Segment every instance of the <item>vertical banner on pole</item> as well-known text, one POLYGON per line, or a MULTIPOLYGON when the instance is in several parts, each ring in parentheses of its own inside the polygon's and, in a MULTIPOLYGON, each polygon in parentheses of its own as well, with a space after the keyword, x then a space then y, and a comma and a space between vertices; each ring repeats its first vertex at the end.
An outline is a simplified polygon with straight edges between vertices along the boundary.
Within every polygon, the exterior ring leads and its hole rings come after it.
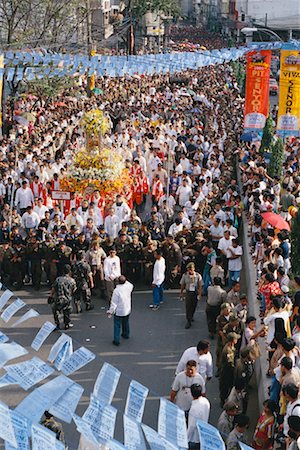
POLYGON ((271 50, 262 50, 260 51, 252 51, 247 54, 246 83, 246 95, 244 119, 244 128, 248 131, 259 131, 263 129, 269 112, 269 84, 270 74, 271 54, 271 50))
POLYGON ((299 136, 300 130, 300 50, 283 49, 281 50, 280 65, 280 83, 278 121, 277 126, 278 134, 285 136, 291 135, 294 136, 299 136))
POLYGON ((0 130, 2 126, 2 104, 3 90, 3 86, 4 68, 4 54, 0 54, 0 130))

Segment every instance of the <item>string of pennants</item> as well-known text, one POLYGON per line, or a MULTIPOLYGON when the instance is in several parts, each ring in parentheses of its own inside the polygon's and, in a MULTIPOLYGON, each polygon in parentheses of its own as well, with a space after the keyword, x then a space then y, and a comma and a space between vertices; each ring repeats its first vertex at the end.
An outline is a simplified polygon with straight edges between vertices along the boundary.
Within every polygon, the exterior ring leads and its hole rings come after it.
MULTIPOLYGON (((7 81, 14 81, 41 79, 45 77, 66 76, 85 75, 83 74, 116 77, 127 75, 132 76, 136 74, 172 73, 188 69, 194 69, 236 60, 253 50, 271 49, 269 50, 281 49, 285 42, 260 42, 258 43, 250 43, 244 47, 208 51, 200 49, 192 52, 179 52, 156 54, 121 56, 99 55, 93 56, 64 54, 58 53, 50 54, 46 52, 30 51, 9 51, 4 54, 4 68, 0 69, 0 76, 4 75, 7 81)), ((300 41, 293 40, 289 41, 296 49, 300 49, 300 41)))
MULTIPOLYGON (((151 450, 182 450, 188 448, 188 442, 185 415, 181 409, 164 398, 160 398, 157 431, 142 422, 145 407, 149 389, 135 380, 130 380, 124 412, 119 410, 123 417, 124 444, 114 439, 115 426, 118 409, 111 405, 122 373, 110 364, 104 362, 95 382, 88 406, 82 416, 76 415, 76 410, 84 391, 83 386, 68 377, 95 359, 98 356, 82 345, 74 351, 72 337, 62 332, 51 348, 46 363, 38 355, 16 364, 9 364, 10 361, 29 354, 26 348, 10 339, 6 334, 0 332, 0 368, 5 370, 5 374, 0 378, 0 388, 16 385, 26 391, 36 387, 13 409, 0 401, 0 437, 5 443, 5 450, 19 449, 24 450, 61 450, 66 447, 56 439, 56 434, 39 424, 45 410, 66 423, 74 422, 81 436, 80 441, 81 448, 97 449, 104 445, 108 449, 146 450, 146 440, 151 450), (54 375, 52 379, 37 387, 38 383, 45 381, 50 375, 54 375), (55 371, 61 372, 55 376, 55 371)), ((27 311, 9 326, 14 328, 40 314, 17 297, 15 301, 13 292, 6 288, 0 298, 1 319, 7 324, 19 310, 26 307, 27 311)), ((214 426, 198 420, 197 425, 201 446, 207 450, 225 450, 225 445, 219 432, 214 426)), ((38 353, 45 341, 54 330, 55 326, 50 322, 46 321, 39 330, 31 344, 31 349, 38 353)), ((240 443, 242 450, 251 450, 244 444, 240 443)))

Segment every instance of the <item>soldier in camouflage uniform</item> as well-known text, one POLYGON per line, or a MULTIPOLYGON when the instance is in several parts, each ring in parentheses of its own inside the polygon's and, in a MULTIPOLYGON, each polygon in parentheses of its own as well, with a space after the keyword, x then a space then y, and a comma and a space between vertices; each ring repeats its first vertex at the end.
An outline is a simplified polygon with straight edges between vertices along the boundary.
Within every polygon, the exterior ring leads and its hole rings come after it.
POLYGON ((77 313, 82 312, 81 301, 82 300, 86 303, 86 311, 91 310, 95 307, 91 303, 91 290, 94 286, 93 277, 92 271, 90 266, 84 259, 84 252, 80 251, 77 255, 77 261, 74 265, 73 270, 73 275, 76 282, 77 288, 75 294, 75 304, 77 313))
POLYGON ((65 265, 64 270, 64 275, 57 277, 52 288, 48 301, 51 305, 55 323, 56 323, 58 329, 60 329, 60 325, 59 314, 62 313, 66 331, 67 330, 74 325, 71 323, 70 314, 72 310, 72 302, 76 288, 76 284, 75 280, 71 276, 71 268, 69 265, 65 265))

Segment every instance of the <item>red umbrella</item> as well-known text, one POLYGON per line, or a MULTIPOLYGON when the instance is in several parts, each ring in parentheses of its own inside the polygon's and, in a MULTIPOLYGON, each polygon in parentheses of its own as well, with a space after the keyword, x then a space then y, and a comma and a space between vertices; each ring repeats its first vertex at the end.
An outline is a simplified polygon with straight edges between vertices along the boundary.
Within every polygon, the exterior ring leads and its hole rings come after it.
POLYGON ((288 223, 279 215, 273 212, 266 212, 261 214, 264 220, 276 228, 282 230, 284 229, 290 231, 290 227, 288 223))

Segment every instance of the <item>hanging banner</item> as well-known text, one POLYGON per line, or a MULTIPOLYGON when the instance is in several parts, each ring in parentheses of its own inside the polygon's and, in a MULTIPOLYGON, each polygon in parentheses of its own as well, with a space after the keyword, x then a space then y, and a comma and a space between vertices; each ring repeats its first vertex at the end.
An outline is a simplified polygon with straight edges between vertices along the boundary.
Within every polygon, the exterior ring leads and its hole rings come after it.
POLYGON ((261 51, 252 51, 247 54, 246 81, 246 94, 244 118, 244 128, 249 131, 262 130, 264 127, 269 111, 269 84, 270 74, 271 54, 271 50, 263 50, 261 51))
POLYGON ((279 134, 285 136, 299 136, 300 124, 300 55, 299 50, 281 50, 280 68, 279 104, 277 130, 279 134))

